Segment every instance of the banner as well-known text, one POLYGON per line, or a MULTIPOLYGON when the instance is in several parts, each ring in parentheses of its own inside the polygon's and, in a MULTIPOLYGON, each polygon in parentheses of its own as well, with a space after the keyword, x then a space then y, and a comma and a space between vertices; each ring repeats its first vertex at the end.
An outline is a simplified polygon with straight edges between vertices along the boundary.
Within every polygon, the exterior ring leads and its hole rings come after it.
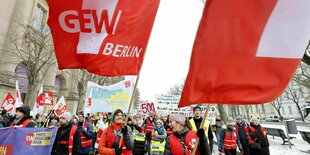
POLYGON ((125 80, 110 86, 102 86, 92 82, 88 81, 86 95, 84 106, 85 108, 88 103, 88 98, 91 92, 92 92, 92 97, 91 101, 92 101, 90 109, 90 113, 103 112, 111 112, 116 109, 120 109, 125 112, 127 112, 131 97, 133 93, 134 83, 133 85, 132 79, 130 80, 125 80))
POLYGON ((306 48, 309 42, 310 30, 308 26, 310 23, 310 17, 309 0, 300 0, 296 1, 288 0, 235 0, 231 1, 223 0, 209 0, 206 4, 193 47, 189 72, 183 89, 179 107, 187 106, 192 104, 207 103, 230 104, 235 105, 250 104, 262 104, 273 100, 283 93, 294 74, 304 54, 306 48))
POLYGON ((51 153, 53 146, 57 131, 57 128, 50 129, 48 128, 20 128, 9 127, 5 128, 0 128, 0 155, 20 155, 25 154, 38 155, 51 154, 51 153))
POLYGON ((55 48, 55 51, 59 69, 78 68, 84 68, 93 73, 106 76, 131 75, 137 75, 142 64, 147 45, 159 4, 159 0, 65 0, 47 0, 49 7, 49 15, 48 24, 51 29, 55 48))
POLYGON ((62 96, 57 103, 54 108, 54 113, 59 117, 64 113, 67 111, 67 106, 66 106, 64 97, 62 96))
POLYGON ((11 94, 12 93, 8 93, 2 104, 0 108, 3 109, 7 110, 7 112, 11 111, 13 108, 15 103, 15 99, 14 98, 11 94))
POLYGON ((155 108, 154 103, 142 103, 141 105, 141 109, 143 114, 147 114, 152 111, 155 112, 156 112, 155 108))
POLYGON ((187 117, 192 116, 192 112, 191 114, 189 110, 190 109, 189 107, 179 108, 177 107, 179 103, 180 99, 180 96, 178 95, 173 95, 157 94, 156 96, 155 94, 156 112, 160 115, 166 115, 174 113, 177 114, 182 114, 186 116, 187 117))

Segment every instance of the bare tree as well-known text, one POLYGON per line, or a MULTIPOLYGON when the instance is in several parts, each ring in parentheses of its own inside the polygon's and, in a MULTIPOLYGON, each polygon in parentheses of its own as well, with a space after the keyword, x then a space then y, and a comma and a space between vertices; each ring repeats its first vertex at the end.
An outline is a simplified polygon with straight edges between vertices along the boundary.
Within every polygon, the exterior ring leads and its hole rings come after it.
POLYGON ((39 85, 44 78, 49 68, 56 63, 53 50, 53 45, 51 37, 49 30, 37 30, 30 26, 29 25, 25 26, 20 24, 22 31, 23 32, 19 33, 13 32, 8 35, 10 41, 10 45, 2 46, 6 48, 1 50, 1 51, 15 58, 13 63, 24 65, 27 69, 26 73, 28 78, 28 88, 26 96, 24 102, 24 104, 31 106, 35 103, 35 99, 37 95, 37 90, 39 85))
POLYGON ((283 117, 280 110, 281 110, 283 103, 283 96, 278 97, 276 100, 270 102, 271 104, 275 109, 278 113, 281 121, 283 121, 283 117))
POLYGON ((168 95, 181 95, 183 88, 184 85, 182 84, 177 84, 173 86, 174 87, 169 88, 168 93, 168 95))
POLYGON ((249 110, 249 106, 252 106, 250 105, 243 105, 246 113, 247 120, 250 121, 249 110))
POLYGON ((297 108, 303 122, 305 122, 304 117, 302 113, 301 107, 300 107, 299 103, 303 96, 303 92, 304 93, 301 86, 300 85, 297 89, 297 87, 293 87, 295 86, 293 82, 291 82, 287 88, 285 92, 286 98, 294 102, 297 108))
POLYGON ((225 112, 224 105, 222 104, 217 104, 218 110, 220 114, 221 119, 222 119, 225 124, 227 123, 227 119, 228 119, 226 111, 225 112))

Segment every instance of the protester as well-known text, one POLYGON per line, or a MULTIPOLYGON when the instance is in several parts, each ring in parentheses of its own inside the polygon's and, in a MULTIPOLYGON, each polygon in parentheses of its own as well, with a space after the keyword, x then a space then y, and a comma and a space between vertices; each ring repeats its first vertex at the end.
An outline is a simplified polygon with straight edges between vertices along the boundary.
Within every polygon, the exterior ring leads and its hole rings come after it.
POLYGON ((156 121, 154 117, 154 113, 155 112, 151 111, 150 110, 149 115, 144 122, 144 125, 143 125, 146 130, 145 133, 146 131, 146 135, 147 151, 149 155, 150 155, 150 149, 151 151, 150 146, 152 137, 151 137, 153 129, 154 129, 155 121, 156 121))
POLYGON ((4 124, 3 116, 1 114, 0 116, 0 128, 3 128, 4 127, 3 123, 4 124))
POLYGON ((133 145, 132 132, 130 128, 130 127, 124 125, 123 118, 123 111, 119 109, 116 109, 111 116, 111 126, 110 126, 104 130, 100 138, 100 140, 98 150, 101 155, 115 155, 113 154, 120 155, 131 155, 132 153, 133 145), (120 143, 121 135, 123 135, 123 140, 120 147, 120 143))
POLYGON ((133 154, 136 155, 144 155, 146 151, 145 146, 145 141, 144 128, 142 126, 143 122, 142 115, 138 113, 134 118, 133 121, 132 129, 133 133, 134 145, 133 154))
POLYGON ((219 151, 225 153, 225 155, 236 155, 237 151, 237 146, 238 146, 241 153, 241 155, 243 151, 242 146, 239 140, 238 134, 237 134, 236 130, 234 130, 235 123, 234 123, 233 119, 229 119, 227 122, 227 129, 224 129, 221 131, 219 143, 219 151))
POLYGON ((56 116, 52 116, 54 117, 50 117, 50 121, 51 120, 49 124, 49 127, 56 126, 60 125, 59 124, 59 118, 56 116))
POLYGON ((80 112, 78 115, 78 124, 75 126, 79 127, 76 129, 79 130, 81 138, 81 145, 79 153, 81 155, 86 154, 84 155, 89 154, 92 148, 93 130, 93 128, 91 124, 86 122, 86 118, 85 120, 83 112, 80 112))
POLYGON ((12 122, 10 126, 19 127, 35 127, 35 123, 31 122, 33 121, 29 119, 30 115, 30 107, 28 106, 22 106, 17 108, 16 109, 16 113, 14 121, 12 122))
POLYGON ((164 126, 167 133, 167 137, 168 136, 172 134, 172 131, 169 125, 169 115, 168 115, 164 117, 164 123, 165 121, 164 126))
MULTIPOLYGON (((202 110, 200 106, 196 106, 193 108, 194 116, 193 118, 189 120, 191 128, 193 131, 197 131, 197 129, 199 129, 203 119, 201 115, 202 114, 202 110)), ((212 129, 210 125, 210 122, 207 120, 206 119, 202 127, 205 131, 206 136, 208 137, 208 141, 211 152, 212 154, 213 146, 213 136, 212 129)))
POLYGON ((80 135, 80 131, 76 129, 78 128, 70 123, 71 114, 70 112, 66 112, 60 116, 60 127, 58 128, 56 137, 54 143, 51 155, 69 155, 67 154, 79 155, 80 146, 81 144, 80 135))
POLYGON ((167 134, 165 129, 163 125, 163 121, 161 120, 157 120, 156 123, 155 127, 154 125, 154 130, 152 132, 151 150, 151 154, 154 155, 163 155, 164 153, 165 139, 167 138, 167 134))
POLYGON ((217 116, 216 119, 215 125, 213 125, 213 130, 215 133, 217 140, 218 143, 220 139, 221 129, 222 131, 222 126, 224 125, 223 121, 222 121, 220 116, 217 116))
POLYGON ((167 155, 190 155, 192 151, 193 151, 195 146, 194 143, 198 135, 199 139, 199 142, 198 147, 196 151, 196 155, 211 155, 210 149, 208 144, 208 140, 205 134, 205 133, 204 129, 198 129, 198 132, 190 130, 187 124, 186 123, 186 119, 183 115, 177 114, 171 114, 169 118, 170 120, 169 126, 172 128, 173 134, 172 134, 168 137, 165 145, 165 149, 164 154, 167 155))
POLYGON ((74 125, 77 125, 78 124, 78 120, 77 116, 73 115, 72 115, 70 123, 74 125))
POLYGON ((7 113, 6 109, 0 109, 0 115, 2 116, 3 120, 3 127, 9 127, 11 123, 11 121, 7 114, 7 113))
POLYGON ((94 147, 97 137, 99 126, 99 117, 95 114, 91 115, 91 118, 90 118, 92 126, 93 126, 93 137, 92 148, 92 152, 95 152, 95 148, 94 147))
POLYGON ((248 140, 246 136, 246 131, 249 125, 243 120, 241 116, 238 116, 237 119, 236 125, 235 125, 237 133, 238 133, 241 145, 242 145, 243 151, 243 155, 249 155, 248 140))
POLYGON ((266 132, 264 128, 259 124, 258 119, 253 117, 251 120, 250 126, 248 127, 247 134, 246 134, 248 139, 249 145, 249 151, 250 155, 269 155, 269 144, 266 132))

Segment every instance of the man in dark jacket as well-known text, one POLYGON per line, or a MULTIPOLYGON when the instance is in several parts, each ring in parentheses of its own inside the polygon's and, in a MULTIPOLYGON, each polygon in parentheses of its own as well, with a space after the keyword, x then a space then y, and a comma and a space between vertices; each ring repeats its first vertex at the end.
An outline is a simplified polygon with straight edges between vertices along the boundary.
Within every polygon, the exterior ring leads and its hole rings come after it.
POLYGON ((243 149, 243 155, 249 155, 248 145, 248 141, 246 136, 245 129, 246 128, 249 126, 242 118, 243 117, 239 116, 237 118, 236 124, 235 128, 236 126, 236 130, 238 134, 240 141, 241 144, 243 149))
POLYGON ((30 107, 28 106, 23 106, 16 108, 16 113, 14 121, 12 122, 10 126, 19 127, 35 127, 35 123, 30 120, 30 107))
MULTIPOLYGON (((192 128, 190 128, 194 131, 197 131, 200 127, 203 119, 201 115, 202 115, 202 110, 200 106, 196 106, 193 108, 194 116, 193 118, 189 120, 189 122, 192 128)), ((206 119, 202 127, 205 131, 205 135, 207 136, 210 149, 210 150, 212 154, 213 146, 213 135, 211 126, 209 121, 207 120, 206 119)))
POLYGON ((89 154, 91 150, 92 146, 93 131, 93 127, 92 124, 88 123, 87 122, 84 117, 83 111, 78 114, 78 123, 77 127, 81 134, 80 133, 81 139, 81 147, 79 152, 81 155, 84 154, 89 154))
POLYGON ((70 153, 78 155, 79 154, 80 144, 81 143, 80 138, 80 132, 76 129, 78 128, 74 126, 70 123, 71 116, 70 112, 65 112, 60 118, 60 125, 61 125, 58 129, 51 155, 67 155, 70 153), (72 142, 72 147, 71 145, 72 142), (73 137, 73 141, 72 139, 73 137))

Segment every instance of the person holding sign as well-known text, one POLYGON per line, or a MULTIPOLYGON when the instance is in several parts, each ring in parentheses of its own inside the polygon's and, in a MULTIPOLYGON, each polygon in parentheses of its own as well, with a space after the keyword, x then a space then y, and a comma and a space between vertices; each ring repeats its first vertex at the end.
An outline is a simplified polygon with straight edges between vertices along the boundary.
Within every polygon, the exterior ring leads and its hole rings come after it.
MULTIPOLYGON (((199 130, 202 121, 203 119, 201 115, 202 114, 202 110, 200 106, 196 106, 193 108, 194 116, 193 118, 189 120, 191 128, 193 131, 197 131, 198 128, 199 130)), ((213 146, 213 136, 212 129, 210 125, 210 122, 207 120, 205 120, 204 125, 203 123, 202 129, 204 129, 206 136, 207 134, 208 140, 208 141, 211 152, 212 154, 213 146)))
POLYGON ((10 126, 19 127, 35 127, 35 123, 30 119, 30 107, 28 106, 23 106, 16 108, 16 112, 15 119, 11 124, 10 126))
POLYGON ((194 131, 189 129, 185 116, 184 116, 180 114, 171 114, 169 120, 170 121, 169 125, 172 129, 173 133, 167 138, 165 146, 164 154, 167 155, 191 155, 191 154, 195 147, 196 142, 196 138, 199 137, 199 141, 198 148, 195 154, 198 155, 211 155, 210 149, 209 147, 207 138, 203 129, 198 129, 198 131, 194 131))
POLYGON ((132 151, 134 142, 132 136, 132 131, 130 127, 125 125, 124 126, 123 117, 123 111, 119 109, 116 109, 112 114, 111 121, 111 125, 102 132, 100 139, 98 150, 101 155, 132 155, 132 151), (120 148, 120 142, 121 136, 123 133, 123 140, 120 148))

